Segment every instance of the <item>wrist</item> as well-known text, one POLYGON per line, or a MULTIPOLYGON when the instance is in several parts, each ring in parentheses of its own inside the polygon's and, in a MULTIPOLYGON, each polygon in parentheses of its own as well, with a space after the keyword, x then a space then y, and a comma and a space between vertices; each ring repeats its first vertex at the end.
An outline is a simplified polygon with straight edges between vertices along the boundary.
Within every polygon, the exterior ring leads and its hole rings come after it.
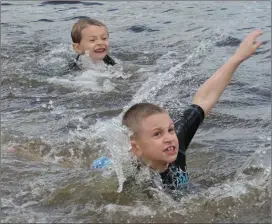
POLYGON ((230 62, 234 64, 239 65, 245 60, 240 57, 234 54, 229 60, 230 62))

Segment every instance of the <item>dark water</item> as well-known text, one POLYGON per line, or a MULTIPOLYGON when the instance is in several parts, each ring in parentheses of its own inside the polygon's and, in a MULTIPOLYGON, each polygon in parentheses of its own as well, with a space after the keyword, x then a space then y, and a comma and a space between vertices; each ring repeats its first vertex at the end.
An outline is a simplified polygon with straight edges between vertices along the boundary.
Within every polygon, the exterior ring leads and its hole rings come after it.
MULTIPOLYGON (((45 2, 7 1, 1 3, 1 68, 2 74, 1 97, 1 151, 2 159, 1 212, 2 222, 42 222, 46 223, 61 222, 148 222, 175 223, 188 222, 199 223, 203 222, 268 223, 271 219, 271 136, 271 89, 271 2, 157 2, 153 1, 135 2, 45 2), (174 118, 191 102, 193 95, 200 85, 222 65, 235 51, 244 37, 251 31, 258 28, 265 31, 261 38, 263 45, 252 58, 243 63, 235 73, 233 80, 215 107, 199 129, 188 151, 188 167, 192 184, 190 191, 178 201, 155 189, 146 189, 138 184, 126 188, 122 183, 131 171, 128 163, 128 143, 119 124, 122 110, 136 102, 147 101, 159 104, 170 110, 174 118), (70 33, 73 23, 85 16, 89 16, 103 21, 109 27, 111 44, 111 55, 117 59, 118 66, 108 71, 89 70, 82 72, 71 72, 66 69, 67 63, 76 56, 71 47, 70 33), (115 162, 111 169, 100 171, 91 170, 89 166, 95 158, 111 153, 115 162)), ((146 177, 144 173, 137 177, 139 184, 146 177)))

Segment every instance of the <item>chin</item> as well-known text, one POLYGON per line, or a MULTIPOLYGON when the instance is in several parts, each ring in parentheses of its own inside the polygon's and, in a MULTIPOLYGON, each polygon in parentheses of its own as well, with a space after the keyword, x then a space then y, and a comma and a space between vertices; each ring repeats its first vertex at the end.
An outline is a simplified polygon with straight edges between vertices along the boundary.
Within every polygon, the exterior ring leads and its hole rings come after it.
POLYGON ((174 157, 170 158, 165 162, 170 163, 171 163, 175 161, 177 157, 178 156, 172 156, 174 157))
POLYGON ((96 57, 96 60, 103 60, 107 54, 105 53, 102 54, 104 55, 100 55, 96 57))

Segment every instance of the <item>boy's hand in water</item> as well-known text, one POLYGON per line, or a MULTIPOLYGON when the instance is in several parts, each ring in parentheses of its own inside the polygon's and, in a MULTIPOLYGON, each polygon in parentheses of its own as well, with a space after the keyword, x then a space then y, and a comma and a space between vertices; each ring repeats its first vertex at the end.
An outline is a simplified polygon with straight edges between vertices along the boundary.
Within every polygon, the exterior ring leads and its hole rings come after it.
POLYGON ((259 36, 263 34, 263 31, 259 30, 257 30, 252 32, 242 41, 242 42, 238 48, 233 56, 234 58, 240 62, 242 62, 254 54, 257 48, 258 48, 261 46, 262 42, 256 41, 256 40, 259 36))

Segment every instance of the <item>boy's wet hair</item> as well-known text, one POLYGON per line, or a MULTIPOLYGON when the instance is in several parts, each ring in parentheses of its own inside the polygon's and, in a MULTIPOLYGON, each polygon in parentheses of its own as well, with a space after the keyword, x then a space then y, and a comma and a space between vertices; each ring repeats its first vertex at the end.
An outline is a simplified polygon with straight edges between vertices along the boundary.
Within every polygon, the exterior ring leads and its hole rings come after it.
POLYGON ((71 33, 71 36, 73 43, 80 43, 80 42, 82 38, 82 34, 81 33, 84 28, 88 25, 103 26, 107 28, 103 23, 95 19, 92 19, 87 17, 82 19, 81 19, 73 25, 71 33))
POLYGON ((167 111, 161 107, 157 105, 149 103, 139 103, 132 106, 127 110, 123 116, 122 120, 122 124, 129 128, 133 135, 132 137, 136 137, 138 133, 139 127, 143 119, 155 114, 167 113, 167 111))

